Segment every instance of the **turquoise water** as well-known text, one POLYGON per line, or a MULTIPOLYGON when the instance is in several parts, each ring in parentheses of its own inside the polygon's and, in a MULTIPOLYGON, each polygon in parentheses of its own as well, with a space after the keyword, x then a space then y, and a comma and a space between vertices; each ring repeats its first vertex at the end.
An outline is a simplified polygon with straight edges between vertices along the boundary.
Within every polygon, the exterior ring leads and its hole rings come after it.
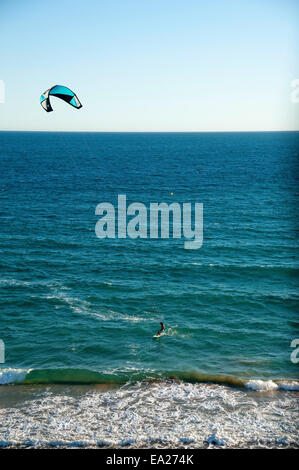
POLYGON ((1 384, 22 380, 32 383, 83 383, 139 381, 144 378, 176 376, 187 381, 210 381, 238 384, 238 380, 257 380, 298 379, 298 365, 291 362, 291 341, 299 336, 296 222, 298 187, 298 133, 42 133, 0 132, 0 213, 1 217, 0 242, 0 337, 5 343, 6 362, 0 366, 1 384), (101 201, 117 205, 117 194, 126 194, 128 203, 141 202, 148 206, 150 202, 203 202, 204 216, 203 246, 198 250, 186 250, 182 239, 98 239, 95 234, 95 208, 101 201), (162 320, 166 326, 166 334, 157 340, 152 340, 162 320))

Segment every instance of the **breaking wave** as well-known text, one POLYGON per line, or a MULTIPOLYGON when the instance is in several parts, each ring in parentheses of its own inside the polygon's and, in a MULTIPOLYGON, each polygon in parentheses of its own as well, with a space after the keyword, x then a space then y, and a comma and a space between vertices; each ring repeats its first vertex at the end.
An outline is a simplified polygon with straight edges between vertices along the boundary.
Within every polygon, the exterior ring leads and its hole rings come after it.
POLYGON ((101 384, 122 385, 129 383, 147 382, 169 380, 188 383, 207 383, 230 386, 236 388, 244 388, 249 390, 262 391, 282 390, 289 391, 299 391, 299 380, 293 380, 279 379, 273 380, 252 379, 250 380, 233 376, 221 374, 205 374, 198 371, 141 371, 134 369, 105 371, 101 372, 85 369, 30 369, 26 370, 22 369, 5 368, 0 370, 0 384, 70 384, 101 384))

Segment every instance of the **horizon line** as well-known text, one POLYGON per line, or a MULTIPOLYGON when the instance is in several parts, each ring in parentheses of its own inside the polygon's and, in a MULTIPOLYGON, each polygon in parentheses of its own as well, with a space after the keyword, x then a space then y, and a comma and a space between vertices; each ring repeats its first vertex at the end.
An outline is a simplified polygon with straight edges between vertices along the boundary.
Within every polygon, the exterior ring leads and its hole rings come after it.
POLYGON ((158 131, 140 130, 125 131, 117 130, 37 130, 7 129, 0 129, 0 132, 38 132, 49 133, 53 132, 58 133, 116 133, 176 133, 255 133, 278 132, 299 132, 299 129, 283 129, 261 130, 190 130, 178 131, 162 130, 158 131))

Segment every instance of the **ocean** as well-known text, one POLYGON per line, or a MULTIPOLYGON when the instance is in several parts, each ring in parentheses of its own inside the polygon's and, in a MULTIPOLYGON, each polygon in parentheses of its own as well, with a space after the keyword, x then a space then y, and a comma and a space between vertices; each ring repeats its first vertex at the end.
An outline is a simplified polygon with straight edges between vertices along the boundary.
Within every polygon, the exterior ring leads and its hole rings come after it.
POLYGON ((0 336, 5 346, 5 362, 0 364, 0 446, 5 447, 110 447, 298 447, 299 439, 297 428, 299 379, 296 352, 290 344, 299 337, 298 299, 297 218, 299 132, 183 133, 126 133, 0 132, 0 274, 0 336), (117 207, 118 195, 126 195, 128 205, 137 201, 148 207, 152 203, 203 203, 203 242, 200 249, 185 249, 183 238, 110 238, 99 239, 94 230, 99 217, 95 212, 97 204, 105 202, 117 207), (165 335, 153 340, 161 320, 165 325, 165 335))

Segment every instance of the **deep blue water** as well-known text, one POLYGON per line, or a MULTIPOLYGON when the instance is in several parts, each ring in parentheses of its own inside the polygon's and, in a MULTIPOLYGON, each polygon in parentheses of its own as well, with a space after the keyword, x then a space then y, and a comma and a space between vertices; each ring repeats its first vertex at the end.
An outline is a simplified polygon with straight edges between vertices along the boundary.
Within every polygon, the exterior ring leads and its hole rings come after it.
POLYGON ((273 379, 298 377, 298 366, 290 361, 290 342, 299 336, 296 222, 298 189, 298 133, 73 133, 0 132, 0 217, 0 336, 5 342, 6 361, 1 368, 34 370, 49 381, 55 381, 57 370, 71 381, 95 380, 88 371, 107 373, 109 377, 142 377, 147 375, 179 373, 227 374, 235 377, 273 379), (117 205, 117 194, 126 194, 128 202, 141 202, 148 206, 150 202, 204 203, 204 245, 198 250, 185 250, 183 239, 98 239, 95 234, 95 208, 101 201, 117 205), (167 334, 156 341, 152 338, 161 320, 165 322, 167 334), (76 380, 69 369, 83 369, 76 380))

